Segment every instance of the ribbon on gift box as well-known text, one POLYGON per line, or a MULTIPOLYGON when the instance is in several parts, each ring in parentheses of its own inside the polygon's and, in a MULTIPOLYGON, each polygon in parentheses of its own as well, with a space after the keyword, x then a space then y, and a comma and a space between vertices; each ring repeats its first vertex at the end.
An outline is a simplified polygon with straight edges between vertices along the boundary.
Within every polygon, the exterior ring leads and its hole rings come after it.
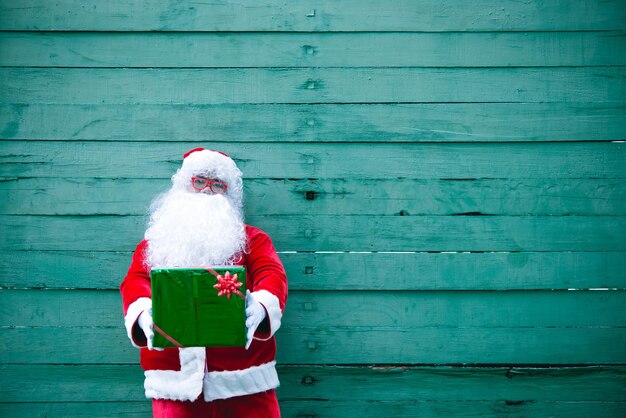
POLYGON ((180 348, 184 347, 177 341, 172 337, 166 333, 160 328, 155 324, 153 324, 153 328, 167 340, 175 346, 179 348, 180 348))
POLYGON ((218 296, 226 296, 229 300, 233 294, 240 296, 243 299, 245 299, 244 295, 238 290, 244 284, 238 281, 238 274, 231 275, 228 270, 224 275, 221 275, 214 270, 209 267, 204 268, 217 278, 218 283, 213 286, 215 289, 219 290, 218 296))

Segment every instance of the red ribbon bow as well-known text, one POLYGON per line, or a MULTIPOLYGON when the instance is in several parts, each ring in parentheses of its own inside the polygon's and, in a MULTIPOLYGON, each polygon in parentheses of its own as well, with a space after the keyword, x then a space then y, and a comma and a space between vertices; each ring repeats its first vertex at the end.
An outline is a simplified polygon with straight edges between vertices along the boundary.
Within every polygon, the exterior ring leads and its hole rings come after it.
POLYGON ((244 283, 239 282, 237 273, 231 276, 228 270, 224 275, 216 274, 215 275, 217 279, 218 283, 213 286, 214 288, 219 290, 218 296, 222 296, 226 295, 227 298, 230 299, 233 293, 243 298, 245 296, 238 290, 244 283))

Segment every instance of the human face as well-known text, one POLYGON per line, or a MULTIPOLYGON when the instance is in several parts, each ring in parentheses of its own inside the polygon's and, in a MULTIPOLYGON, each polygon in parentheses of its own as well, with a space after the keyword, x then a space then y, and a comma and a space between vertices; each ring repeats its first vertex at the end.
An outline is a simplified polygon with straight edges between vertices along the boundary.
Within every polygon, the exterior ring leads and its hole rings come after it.
POLYGON ((222 194, 226 193, 228 187, 226 183, 218 179, 207 178, 200 176, 195 176, 191 178, 191 182, 192 186, 197 192, 201 192, 213 194, 222 194))

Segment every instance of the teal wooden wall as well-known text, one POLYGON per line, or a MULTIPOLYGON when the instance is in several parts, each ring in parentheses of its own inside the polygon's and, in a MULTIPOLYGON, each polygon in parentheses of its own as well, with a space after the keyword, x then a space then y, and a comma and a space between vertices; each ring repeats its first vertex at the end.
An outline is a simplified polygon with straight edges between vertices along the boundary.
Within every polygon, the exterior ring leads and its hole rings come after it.
POLYGON ((248 221, 270 232, 288 269, 291 292, 282 328, 278 334, 282 410, 285 417, 478 416, 522 416, 612 417, 626 415, 626 79, 626 4, 622 1, 405 0, 399 1, 232 1, 217 2, 90 0, 0 0, 0 250, 0 416, 150 416, 150 403, 144 399, 138 355, 125 338, 118 287, 144 229, 149 199, 166 187, 184 152, 199 145, 222 150, 235 157, 245 175, 248 221))

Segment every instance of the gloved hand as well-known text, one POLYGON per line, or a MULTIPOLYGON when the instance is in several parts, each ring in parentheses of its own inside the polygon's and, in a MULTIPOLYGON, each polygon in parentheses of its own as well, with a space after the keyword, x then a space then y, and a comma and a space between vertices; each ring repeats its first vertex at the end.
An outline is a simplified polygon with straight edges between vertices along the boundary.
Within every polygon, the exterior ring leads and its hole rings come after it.
POLYGON ((246 315, 247 339, 245 349, 247 350, 250 346, 254 335, 258 327, 265 318, 266 317, 266 313, 265 309, 262 304, 255 299, 254 294, 253 296, 248 289, 246 292, 246 315))
POLYGON ((163 351, 163 349, 158 347, 153 347, 153 343, 154 333, 153 329, 152 308, 150 308, 143 311, 138 318, 138 324, 141 328, 146 336, 148 349, 151 350, 163 351))

